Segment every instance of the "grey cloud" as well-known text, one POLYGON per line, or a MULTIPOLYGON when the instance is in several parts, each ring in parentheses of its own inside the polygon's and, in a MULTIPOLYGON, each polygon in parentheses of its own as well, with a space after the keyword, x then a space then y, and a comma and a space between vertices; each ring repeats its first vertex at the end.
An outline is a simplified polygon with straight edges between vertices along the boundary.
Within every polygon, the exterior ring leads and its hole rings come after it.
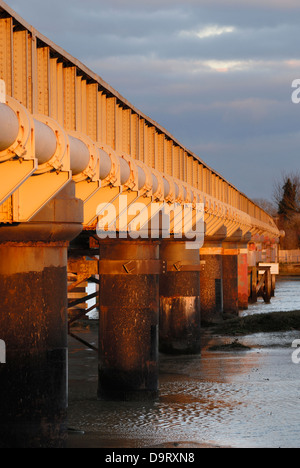
POLYGON ((299 20, 289 9, 277 11, 270 7, 270 2, 265 2, 270 8, 264 9, 262 3, 258 10, 243 1, 243 6, 236 6, 236 2, 231 2, 234 7, 224 7, 224 3, 215 1, 210 4, 206 2, 161 2, 160 6, 147 2, 131 2, 132 9, 128 3, 89 0, 81 3, 77 0, 60 2, 55 0, 50 4, 46 4, 32 0, 27 0, 26 5, 20 0, 10 2, 25 16, 30 15, 29 21, 34 21, 36 27, 69 52, 82 60, 86 58, 99 58, 123 55, 155 55, 165 58, 186 57, 202 59, 263 58, 295 56, 299 27, 299 20), (200 40, 195 36, 186 37, 179 35, 181 31, 196 31, 209 24, 230 25, 237 29, 232 33, 200 40), (246 6, 248 15, 244 15, 246 6))
POLYGON ((245 139, 242 146, 234 140, 227 142, 200 142, 197 147, 197 154, 201 155, 211 166, 216 168, 226 178, 252 198, 257 198, 257 194, 264 198, 271 199, 273 190, 274 181, 280 179, 281 173, 285 171, 286 173, 293 172, 300 166, 296 163, 299 159, 300 132, 283 134, 270 137, 261 137, 245 139))

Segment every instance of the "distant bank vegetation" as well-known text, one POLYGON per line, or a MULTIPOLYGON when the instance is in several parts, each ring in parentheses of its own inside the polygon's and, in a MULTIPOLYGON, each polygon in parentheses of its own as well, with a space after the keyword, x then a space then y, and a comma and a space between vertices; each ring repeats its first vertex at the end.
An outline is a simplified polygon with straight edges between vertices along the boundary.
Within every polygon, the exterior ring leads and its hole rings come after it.
POLYGON ((230 335, 234 336, 265 332, 280 332, 285 331, 300 330, 300 310, 296 311, 264 313, 232 318, 216 324, 207 325, 214 334, 230 335))
POLYGON ((281 238, 280 243, 280 247, 284 250, 295 250, 300 248, 300 172, 294 172, 296 173, 283 174, 281 178, 274 183, 273 193, 273 197, 272 201, 261 199, 253 199, 256 203, 273 217, 279 229, 285 231, 285 237, 281 238))

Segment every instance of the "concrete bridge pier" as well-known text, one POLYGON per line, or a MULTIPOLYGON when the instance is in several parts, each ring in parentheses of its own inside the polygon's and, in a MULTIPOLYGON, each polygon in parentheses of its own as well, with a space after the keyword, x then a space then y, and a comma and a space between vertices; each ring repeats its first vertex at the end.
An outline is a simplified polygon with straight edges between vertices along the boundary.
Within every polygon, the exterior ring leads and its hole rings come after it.
POLYGON ((100 242, 100 251, 99 272, 100 276, 99 297, 99 368, 98 395, 99 399, 112 400, 145 400, 155 398, 158 394, 158 330, 159 308, 159 274, 161 270, 161 263, 159 259, 159 246, 157 242, 150 241, 113 239, 108 241, 104 240, 100 242))
POLYGON ((201 308, 201 322, 215 322, 221 320, 223 311, 223 270, 222 253, 223 251, 221 242, 207 242, 200 250, 200 254, 201 262, 204 262, 203 267, 200 273, 200 286, 201 308))
POLYGON ((249 295, 249 288, 248 281, 249 283, 248 274, 248 244, 251 239, 251 234, 250 232, 246 234, 238 245, 239 249, 238 256, 238 304, 240 310, 244 310, 248 309, 249 295))
POLYGON ((160 308, 159 331, 159 346, 161 352, 173 354, 195 354, 200 353, 200 331, 201 327, 200 306, 200 262, 199 249, 187 249, 185 241, 167 240, 161 242, 160 249, 160 257, 167 265, 167 272, 160 277, 160 308))
POLYGON ((227 238, 223 243, 223 256, 222 260, 223 282, 223 313, 228 314, 238 315, 239 310, 238 291, 238 260, 239 252, 238 243, 241 239, 242 235, 239 229, 231 238, 227 238))
POLYGON ((222 319, 223 309, 223 251, 222 242, 226 237, 226 228, 224 227, 219 230, 215 235, 206 239, 204 244, 200 251, 200 257, 202 265, 200 273, 200 287, 201 309, 201 322, 215 322, 222 319))
POLYGON ((60 197, 51 201, 31 222, 14 226, 0 226, 0 337, 6 343, 6 364, 0 364, 0 447, 9 448, 58 448, 64 446, 67 435, 67 256, 68 242, 79 234, 82 228, 82 202, 68 197, 72 195, 72 187, 68 187, 60 197))

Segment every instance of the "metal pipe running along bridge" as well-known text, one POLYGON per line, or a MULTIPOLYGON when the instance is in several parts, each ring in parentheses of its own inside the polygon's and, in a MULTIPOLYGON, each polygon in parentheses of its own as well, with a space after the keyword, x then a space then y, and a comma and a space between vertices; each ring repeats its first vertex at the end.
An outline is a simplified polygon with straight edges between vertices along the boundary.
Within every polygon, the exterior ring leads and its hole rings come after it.
POLYGON ((0 5, 0 299, 0 339, 6 344, 6 363, 0 365, 0 445, 22 447, 64 446, 67 435, 67 349, 68 327, 68 308, 82 302, 76 295, 76 288, 89 279, 98 283, 99 331, 99 399, 131 399, 154 398, 158 395, 158 351, 170 353, 200 353, 201 321, 221 320, 224 313, 237 314, 261 293, 268 301, 274 288, 270 271, 276 269, 279 232, 271 217, 155 122, 134 107, 98 76, 26 23, 1 0, 0 5), (166 231, 163 227, 162 207, 170 209, 166 231), (198 234, 197 243, 190 236, 191 232, 198 234), (184 233, 181 228, 187 221, 189 227, 184 233))

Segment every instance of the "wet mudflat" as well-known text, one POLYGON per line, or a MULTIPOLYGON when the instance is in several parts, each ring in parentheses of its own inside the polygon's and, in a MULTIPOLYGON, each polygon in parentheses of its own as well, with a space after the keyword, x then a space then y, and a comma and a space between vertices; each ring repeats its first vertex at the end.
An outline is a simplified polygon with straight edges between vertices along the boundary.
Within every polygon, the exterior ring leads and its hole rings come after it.
MULTIPOLYGON (((97 354, 71 338, 69 342, 69 427, 79 432, 70 432, 68 446, 73 447, 137 448, 172 447, 184 448, 195 447, 300 447, 299 429, 300 411, 300 364, 293 363, 292 354, 295 349, 291 347, 293 341, 300 338, 300 330, 291 328, 284 331, 275 331, 259 333, 226 335, 203 329, 201 356, 174 356, 160 355, 160 394, 158 399, 152 403, 136 402, 105 402, 97 400, 97 354), (226 347, 234 343, 240 345, 226 347)), ((294 296, 291 310, 299 309, 300 281, 286 279, 278 284, 276 299, 279 304, 285 304, 284 296, 294 296)), ((78 326, 76 333, 97 346, 97 320, 89 320, 85 326, 78 326)), ((262 313, 266 312, 265 304, 254 305, 262 313)), ((278 307, 277 311, 288 309, 278 307)), ((247 314, 252 313, 252 305, 247 314)))

